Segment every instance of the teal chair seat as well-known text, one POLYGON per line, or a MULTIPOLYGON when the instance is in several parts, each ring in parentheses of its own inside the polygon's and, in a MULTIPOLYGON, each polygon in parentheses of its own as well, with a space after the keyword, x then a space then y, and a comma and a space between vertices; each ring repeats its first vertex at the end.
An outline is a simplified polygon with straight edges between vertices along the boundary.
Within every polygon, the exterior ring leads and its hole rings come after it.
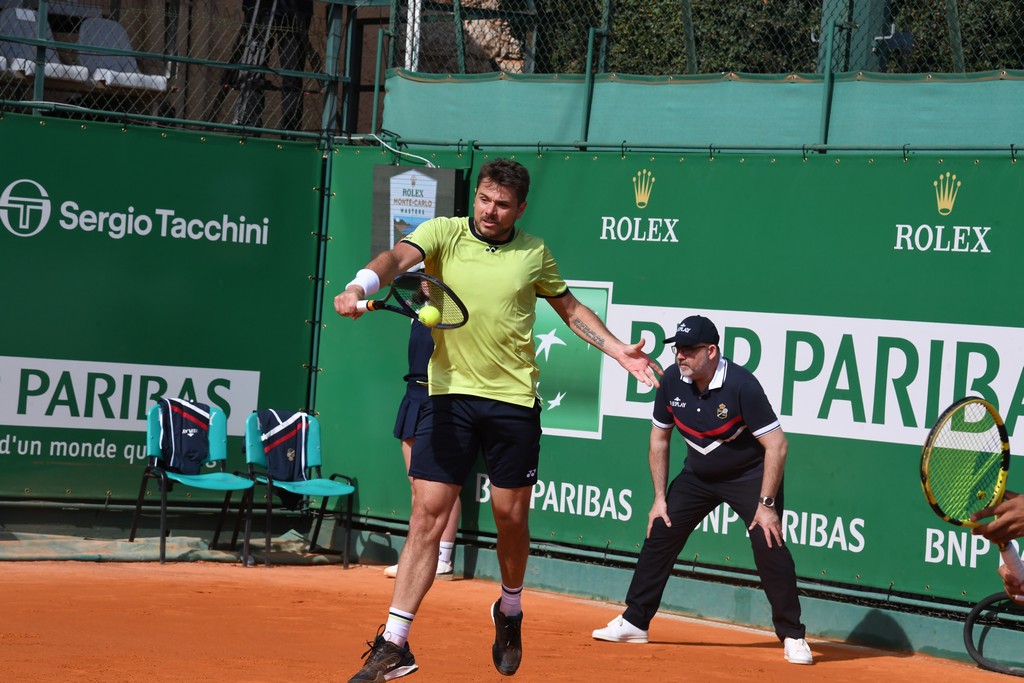
POLYGON ((208 490, 225 491, 234 491, 252 488, 254 482, 238 475, 226 472, 212 472, 207 474, 189 475, 172 472, 165 472, 167 478, 187 486, 208 490), (247 482, 249 486, 245 486, 243 482, 247 482))
MULTIPOLYGON (((355 492, 355 487, 351 484, 328 479, 314 479, 301 481, 289 482, 278 480, 274 480, 274 486, 298 495, 313 497, 348 496, 355 492)), ((256 483, 266 486, 269 482, 268 478, 263 475, 256 475, 256 483)))

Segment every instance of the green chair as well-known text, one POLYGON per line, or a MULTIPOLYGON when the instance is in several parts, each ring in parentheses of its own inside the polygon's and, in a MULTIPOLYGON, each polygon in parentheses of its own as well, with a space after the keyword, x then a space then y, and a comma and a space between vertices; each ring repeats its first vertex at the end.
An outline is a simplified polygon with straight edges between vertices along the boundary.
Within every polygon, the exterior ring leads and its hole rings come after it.
POLYGON ((167 445, 163 429, 160 403, 150 408, 147 414, 147 450, 148 462, 144 470, 129 537, 129 543, 134 541, 145 497, 150 480, 157 480, 160 496, 160 561, 163 565, 166 560, 166 538, 168 534, 167 515, 167 494, 175 484, 203 490, 225 492, 218 522, 210 547, 217 545, 225 517, 229 509, 233 491, 243 491, 239 512, 245 516, 245 529, 242 559, 244 565, 249 555, 253 480, 227 472, 225 466, 227 455, 227 418, 223 411, 214 405, 209 408, 208 434, 208 447, 204 452, 196 453, 192 460, 198 462, 199 470, 212 470, 201 473, 184 473, 172 464, 173 455, 167 445))
POLYGON ((272 410, 259 410, 249 415, 246 421, 245 438, 245 454, 250 476, 256 484, 266 487, 266 540, 265 565, 270 567, 271 523, 275 497, 291 495, 300 498, 302 508, 314 515, 314 524, 310 540, 310 550, 324 550, 316 545, 330 496, 346 498, 343 557, 344 568, 348 569, 350 539, 353 514, 354 482, 350 477, 340 474, 332 474, 328 479, 321 476, 321 451, 320 424, 316 417, 301 413, 272 410), (308 506, 320 498, 319 508, 313 509, 308 506), (288 444, 282 443, 290 434, 295 439, 288 444), (272 460, 281 457, 290 461, 283 463, 272 460))

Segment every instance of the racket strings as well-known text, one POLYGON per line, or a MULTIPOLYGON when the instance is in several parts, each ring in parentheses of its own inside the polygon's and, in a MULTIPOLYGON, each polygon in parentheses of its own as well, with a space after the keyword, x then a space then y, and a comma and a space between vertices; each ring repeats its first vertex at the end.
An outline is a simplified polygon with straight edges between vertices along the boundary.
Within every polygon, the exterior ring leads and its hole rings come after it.
POLYGON ((1003 440, 995 422, 982 407, 983 415, 962 411, 954 414, 941 428, 934 438, 928 461, 928 482, 937 505, 952 519, 967 522, 972 514, 991 504, 997 494, 1003 469, 1003 440))
POLYGON ((466 316, 465 311, 446 288, 428 280, 410 277, 407 281, 395 281, 394 296, 403 302, 414 313, 418 314, 421 309, 428 305, 435 307, 440 313, 440 326, 456 326, 465 321, 466 316))
POLYGON ((455 301, 448 291, 441 287, 431 283, 429 286, 429 303, 439 310, 441 314, 441 325, 449 325, 459 323, 463 321, 465 317, 464 311, 455 301))

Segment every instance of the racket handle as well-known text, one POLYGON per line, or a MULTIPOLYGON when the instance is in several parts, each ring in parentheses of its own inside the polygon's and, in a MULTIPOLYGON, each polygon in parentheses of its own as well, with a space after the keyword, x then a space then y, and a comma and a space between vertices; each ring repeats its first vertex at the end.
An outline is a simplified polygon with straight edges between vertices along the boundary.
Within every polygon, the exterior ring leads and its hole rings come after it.
POLYGON ((1024 582, 1024 564, 1014 547, 1012 543, 1007 543, 1000 551, 1004 563, 1012 574, 1017 578, 1019 582, 1024 582))
POLYGON ((356 305, 356 310, 359 312, 365 312, 372 309, 372 300, 359 300, 356 305))

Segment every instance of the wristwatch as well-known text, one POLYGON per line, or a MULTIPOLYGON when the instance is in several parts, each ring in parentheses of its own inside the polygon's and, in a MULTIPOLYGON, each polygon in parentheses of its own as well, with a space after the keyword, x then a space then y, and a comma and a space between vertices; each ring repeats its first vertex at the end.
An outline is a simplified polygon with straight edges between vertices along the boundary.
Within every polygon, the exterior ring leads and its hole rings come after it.
POLYGON ((760 504, 770 508, 774 508, 775 504, 775 497, 765 496, 758 499, 760 504))

